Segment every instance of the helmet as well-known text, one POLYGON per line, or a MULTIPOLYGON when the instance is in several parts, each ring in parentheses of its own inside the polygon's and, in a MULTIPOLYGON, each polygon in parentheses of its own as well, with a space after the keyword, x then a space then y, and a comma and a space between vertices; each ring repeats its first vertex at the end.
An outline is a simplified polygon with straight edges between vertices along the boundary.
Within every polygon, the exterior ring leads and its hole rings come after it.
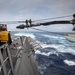
POLYGON ((7 28, 4 24, 2 27, 2 30, 6 30, 7 28))

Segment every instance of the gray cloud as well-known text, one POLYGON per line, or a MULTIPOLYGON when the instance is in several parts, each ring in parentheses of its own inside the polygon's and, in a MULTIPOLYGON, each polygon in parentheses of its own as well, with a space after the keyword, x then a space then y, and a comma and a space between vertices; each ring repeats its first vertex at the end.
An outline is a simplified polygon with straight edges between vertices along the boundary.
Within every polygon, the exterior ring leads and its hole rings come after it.
MULTIPOLYGON (((60 16, 67 15, 75 13, 75 0, 0 0, 0 21, 4 21, 15 20, 23 20, 30 19, 31 17, 32 20, 46 18, 55 17, 60 16)), ((55 26, 55 31, 56 30, 59 30, 59 32, 62 27, 60 27, 55 26)), ((68 28, 67 29, 68 30, 71 28, 66 26, 64 27, 63 25, 63 29, 64 28, 68 28)), ((48 27, 51 29, 53 29, 54 27, 53 28, 50 26, 48 27)), ((42 28, 44 29, 43 26, 42 28)), ((12 28, 14 28, 13 26, 12 28)))
POLYGON ((26 15, 24 16, 28 15, 32 15, 30 14, 35 15, 40 15, 41 17, 41 15, 45 17, 49 17, 52 16, 50 17, 65 15, 69 14, 73 14, 75 11, 75 0, 0 0, 0 13, 4 14, 5 15, 6 14, 10 16, 13 15, 13 17, 17 15, 26 15))

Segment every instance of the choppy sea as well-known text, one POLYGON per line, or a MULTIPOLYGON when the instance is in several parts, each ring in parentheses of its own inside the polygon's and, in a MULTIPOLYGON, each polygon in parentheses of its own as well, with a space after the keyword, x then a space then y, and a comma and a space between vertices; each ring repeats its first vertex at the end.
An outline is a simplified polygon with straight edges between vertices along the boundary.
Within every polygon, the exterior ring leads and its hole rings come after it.
POLYGON ((38 64, 39 72, 40 70, 41 75, 75 75, 75 43, 69 41, 65 38, 64 38, 63 34, 58 33, 54 33, 40 32, 11 32, 12 37, 14 35, 23 36, 21 35, 30 36, 34 39, 35 39, 39 42, 40 42, 41 47, 42 45, 42 49, 37 50, 36 53, 36 60, 38 64))

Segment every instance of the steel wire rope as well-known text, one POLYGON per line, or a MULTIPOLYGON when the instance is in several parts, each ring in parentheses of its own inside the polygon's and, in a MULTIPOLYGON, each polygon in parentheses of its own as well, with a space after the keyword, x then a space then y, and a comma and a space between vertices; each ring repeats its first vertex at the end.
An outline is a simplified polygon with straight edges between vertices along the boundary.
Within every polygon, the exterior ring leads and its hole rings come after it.
MULTIPOLYGON (((63 16, 50 18, 37 20, 31 21, 33 22, 46 20, 56 19, 68 17, 73 16, 71 15, 66 15, 68 16, 63 16)), ((0 22, 1 25, 1 23, 10 24, 15 24, 19 23, 23 23, 27 22, 23 20, 21 21, 4 21, 0 22)))
POLYGON ((56 17, 44 19, 37 20, 31 21, 33 22, 45 20, 57 19, 61 18, 70 17, 73 15, 66 15, 68 16, 64 16, 56 17))
POLYGON ((51 33, 51 31, 44 30, 36 28, 30 28, 32 29, 45 32, 51 33))

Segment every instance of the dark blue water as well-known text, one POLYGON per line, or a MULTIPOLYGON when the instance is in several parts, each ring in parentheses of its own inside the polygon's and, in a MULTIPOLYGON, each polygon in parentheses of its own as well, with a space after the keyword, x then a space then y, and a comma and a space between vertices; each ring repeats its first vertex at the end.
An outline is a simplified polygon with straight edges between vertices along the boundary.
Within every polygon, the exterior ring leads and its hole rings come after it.
POLYGON ((30 33, 24 33, 24 35, 29 34, 30 34, 30 36, 39 41, 42 47, 42 48, 36 51, 36 60, 38 63, 38 67, 41 74, 42 75, 75 75, 75 43, 70 42, 64 38, 64 36, 59 34, 51 33, 46 33, 44 32, 40 33, 42 32, 36 33, 38 32, 34 32, 30 33))

